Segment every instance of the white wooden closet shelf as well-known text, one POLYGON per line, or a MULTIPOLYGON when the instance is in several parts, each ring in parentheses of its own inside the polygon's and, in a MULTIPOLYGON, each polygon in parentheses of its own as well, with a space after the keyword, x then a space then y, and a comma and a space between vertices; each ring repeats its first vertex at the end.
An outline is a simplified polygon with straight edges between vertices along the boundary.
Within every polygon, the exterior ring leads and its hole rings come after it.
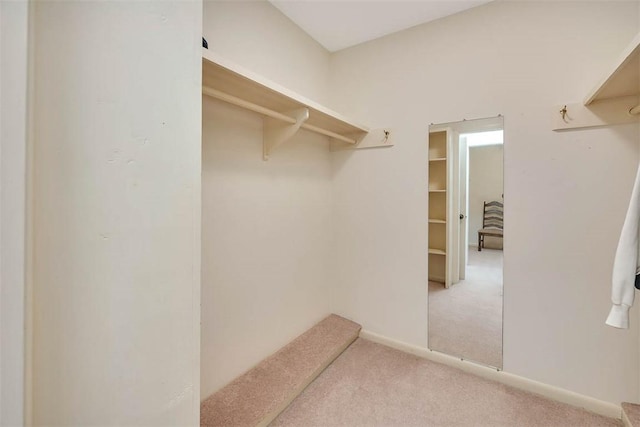
POLYGON ((582 103, 577 103, 554 106, 552 114, 553 120, 553 130, 562 130, 631 123, 640 121, 640 33, 638 33, 617 58, 608 68, 606 73, 588 94, 582 103))
POLYGON ((290 138, 301 128, 330 137, 333 145, 337 143, 341 146, 349 145, 356 148, 369 148, 377 146, 391 146, 387 132, 380 130, 378 137, 372 142, 371 138, 365 138, 370 131, 367 127, 360 125, 333 111, 238 65, 233 63, 204 48, 202 53, 203 73, 203 94, 261 114, 265 116, 263 142, 263 156, 266 161, 275 149, 290 138))

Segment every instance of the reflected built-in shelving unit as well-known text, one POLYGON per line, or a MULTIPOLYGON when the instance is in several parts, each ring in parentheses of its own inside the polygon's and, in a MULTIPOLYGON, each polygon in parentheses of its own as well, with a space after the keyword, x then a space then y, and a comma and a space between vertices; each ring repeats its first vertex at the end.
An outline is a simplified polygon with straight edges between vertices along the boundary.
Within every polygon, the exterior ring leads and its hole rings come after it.
POLYGON ((447 130, 429 132, 429 178, 428 185, 429 197, 428 218, 429 228, 428 232, 429 280, 443 283, 448 288, 448 281, 446 276, 447 256, 447 214, 448 164, 448 139, 447 130))

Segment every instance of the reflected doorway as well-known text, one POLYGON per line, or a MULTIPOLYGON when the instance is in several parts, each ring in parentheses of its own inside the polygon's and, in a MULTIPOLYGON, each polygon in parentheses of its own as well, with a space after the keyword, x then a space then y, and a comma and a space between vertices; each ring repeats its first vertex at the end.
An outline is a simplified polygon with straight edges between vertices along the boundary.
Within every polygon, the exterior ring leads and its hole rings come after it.
POLYGON ((497 368, 502 368, 503 292, 503 217, 504 206, 503 193, 503 118, 495 118, 431 125, 429 136, 429 272, 428 282, 429 302, 429 348, 441 352, 497 368))

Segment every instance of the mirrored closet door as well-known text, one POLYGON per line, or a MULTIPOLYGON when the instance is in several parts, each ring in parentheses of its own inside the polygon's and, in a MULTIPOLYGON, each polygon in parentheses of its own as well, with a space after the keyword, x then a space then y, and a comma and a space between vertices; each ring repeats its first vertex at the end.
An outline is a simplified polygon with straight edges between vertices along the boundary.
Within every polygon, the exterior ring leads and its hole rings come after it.
POLYGON ((498 368, 502 368, 503 294, 503 220, 504 214, 503 179, 503 117, 498 117, 433 125, 429 128, 428 239, 429 349, 498 368))

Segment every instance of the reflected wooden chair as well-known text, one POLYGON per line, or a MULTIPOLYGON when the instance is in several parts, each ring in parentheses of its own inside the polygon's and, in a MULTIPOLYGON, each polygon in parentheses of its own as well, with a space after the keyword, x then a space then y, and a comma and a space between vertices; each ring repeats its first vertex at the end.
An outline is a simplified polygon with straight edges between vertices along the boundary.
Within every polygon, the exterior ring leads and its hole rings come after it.
POLYGON ((481 251, 485 244, 484 240, 486 235, 487 236, 503 239, 503 214, 504 208, 503 203, 496 201, 485 202, 485 200, 483 210, 483 222, 482 229, 478 230, 478 251, 481 251))

